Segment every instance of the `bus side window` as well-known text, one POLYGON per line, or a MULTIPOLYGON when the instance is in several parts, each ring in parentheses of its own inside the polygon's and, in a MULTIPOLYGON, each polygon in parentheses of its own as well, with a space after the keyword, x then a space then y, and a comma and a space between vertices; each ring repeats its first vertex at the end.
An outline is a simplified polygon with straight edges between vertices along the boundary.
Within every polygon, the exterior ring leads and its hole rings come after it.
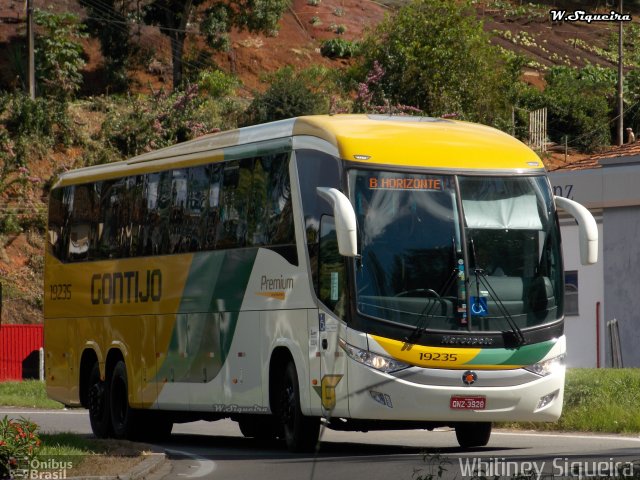
POLYGON ((339 253, 334 218, 326 215, 321 218, 320 233, 319 260, 319 299, 341 319, 345 319, 346 307, 346 270, 344 257, 339 253))
POLYGON ((235 248, 244 246, 246 233, 246 211, 248 200, 247 195, 251 187, 251 170, 247 168, 247 161, 243 159, 242 164, 238 161, 229 162, 224 166, 222 186, 222 194, 220 200, 220 220, 216 234, 216 249, 235 248))
POLYGON ((131 210, 131 219, 130 248, 129 255, 133 257, 143 255, 144 241, 144 222, 146 214, 146 203, 144 195, 145 179, 145 175, 138 175, 134 177, 130 177, 128 193, 130 197, 129 206, 131 210))
POLYGON ((216 233, 220 219, 220 195, 222 176, 222 168, 221 164, 205 166, 206 172, 206 180, 208 183, 205 187, 204 209, 200 219, 200 227, 203 237, 203 250, 213 250, 216 246, 216 233))
POLYGON ((188 172, 184 169, 173 170, 171 184, 171 204, 169 212, 169 251, 165 253, 178 253, 188 251, 188 237, 186 229, 186 218, 185 214, 187 206, 188 188, 188 172))
POLYGON ((151 255, 157 253, 155 238, 156 229, 159 222, 159 217, 158 200, 160 176, 159 172, 145 175, 144 190, 144 219, 141 237, 142 246, 141 251, 143 255, 151 255))
POLYGON ((313 284, 317 296, 319 297, 318 267, 319 263, 318 254, 320 233, 319 229, 321 217, 325 215, 332 215, 333 210, 329 203, 318 195, 316 187, 331 187, 340 189, 340 169, 338 159, 326 153, 308 149, 296 150, 296 161, 298 172, 301 198, 304 215, 306 238, 313 284))
POLYGON ((56 189, 51 192, 51 197, 49 211, 49 217, 48 240, 51 247, 52 254, 61 261, 66 261, 66 257, 69 239, 68 228, 71 212, 74 186, 56 189))
POLYGON ((68 261, 80 261, 89 259, 91 239, 94 237, 96 228, 94 214, 94 204, 96 200, 92 194, 93 190, 90 185, 79 185, 75 187, 73 207, 68 225, 69 231, 68 261))
POLYGON ((290 152, 271 155, 267 155, 257 158, 254 166, 252 197, 254 201, 250 212, 250 218, 255 227, 252 231, 252 246, 260 246, 269 248, 278 253, 294 265, 298 264, 292 208, 291 190, 288 170, 289 166, 290 152))
POLYGON ((186 252, 194 252, 198 251, 202 248, 203 240, 203 233, 200 227, 203 215, 205 216, 207 195, 209 186, 209 172, 206 166, 193 167, 188 169, 188 191, 187 202, 183 224, 183 243, 181 251, 186 252))

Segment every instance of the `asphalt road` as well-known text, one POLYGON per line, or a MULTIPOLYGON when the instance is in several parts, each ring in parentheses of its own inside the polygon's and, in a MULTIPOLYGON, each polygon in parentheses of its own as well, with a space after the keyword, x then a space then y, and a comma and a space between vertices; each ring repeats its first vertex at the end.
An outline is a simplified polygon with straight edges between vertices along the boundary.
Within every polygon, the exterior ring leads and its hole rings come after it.
MULTIPOLYGON (((432 474, 436 479, 440 466, 446 469, 441 478, 472 478, 472 469, 489 477, 511 478, 526 472, 541 473, 540 478, 614 476, 623 477, 631 472, 631 462, 636 463, 636 475, 640 475, 640 437, 580 434, 548 434, 524 432, 494 431, 487 447, 467 450, 458 448, 454 432, 448 429, 431 432, 416 430, 360 433, 323 431, 319 450, 316 454, 302 455, 289 454, 280 443, 265 444, 243 438, 234 422, 221 421, 213 423, 197 422, 175 426, 170 441, 156 444, 166 450, 171 461, 156 479, 196 478, 209 479, 311 480, 328 478, 356 480, 399 479, 414 480, 432 474)), ((42 432, 68 431, 89 435, 91 431, 86 410, 46 411, 0 408, 0 416, 27 417, 39 424, 42 432)))

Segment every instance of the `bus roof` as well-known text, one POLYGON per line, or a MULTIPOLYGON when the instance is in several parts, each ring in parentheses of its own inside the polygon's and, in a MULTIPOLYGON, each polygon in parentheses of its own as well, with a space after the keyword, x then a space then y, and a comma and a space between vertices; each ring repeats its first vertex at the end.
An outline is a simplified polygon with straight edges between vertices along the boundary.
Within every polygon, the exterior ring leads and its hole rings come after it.
POLYGON ((369 164, 469 171, 503 171, 534 172, 545 170, 542 161, 533 151, 521 142, 505 133, 484 125, 438 118, 378 115, 320 115, 299 117, 212 134, 134 157, 125 161, 83 168, 64 173, 55 186, 87 182, 172 168, 225 160, 225 149, 272 140, 302 136, 313 137, 326 141, 337 151, 342 159, 369 164))

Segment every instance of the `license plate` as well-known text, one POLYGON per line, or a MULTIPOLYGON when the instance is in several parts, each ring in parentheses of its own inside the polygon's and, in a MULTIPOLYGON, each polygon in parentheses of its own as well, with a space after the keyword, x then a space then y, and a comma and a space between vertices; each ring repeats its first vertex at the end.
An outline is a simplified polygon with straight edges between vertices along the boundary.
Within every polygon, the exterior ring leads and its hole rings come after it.
POLYGON ((486 406, 486 397, 482 396, 452 396, 450 399, 450 409, 484 410, 486 406))

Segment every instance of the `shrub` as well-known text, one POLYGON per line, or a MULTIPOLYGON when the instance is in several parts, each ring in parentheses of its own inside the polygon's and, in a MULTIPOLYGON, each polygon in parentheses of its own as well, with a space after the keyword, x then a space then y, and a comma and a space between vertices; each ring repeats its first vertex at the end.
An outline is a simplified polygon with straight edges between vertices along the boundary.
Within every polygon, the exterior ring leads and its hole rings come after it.
POLYGON ((284 67, 270 77, 271 83, 265 92, 257 94, 245 113, 244 125, 256 124, 304 115, 323 113, 328 112, 328 101, 325 95, 317 89, 318 82, 314 84, 314 80, 308 71, 296 72, 290 67, 284 67))
POLYGON ((25 419, 15 420, 10 420, 6 415, 0 422, 0 478, 12 478, 12 472, 19 469, 29 468, 29 462, 36 454, 41 442, 36 431, 37 425, 25 419))
POLYGON ((497 123, 498 117, 510 115, 510 105, 504 94, 514 80, 506 69, 506 63, 499 50, 491 45, 470 1, 444 0, 413 0, 378 25, 362 42, 360 49, 362 57, 355 81, 362 83, 377 61, 386 73, 380 82, 391 104, 413 105, 433 116, 456 113, 460 118, 492 125, 497 123))
MULTIPOLYGON (((101 134, 105 141, 107 147, 117 151, 125 158, 194 138, 210 131, 211 127, 210 123, 201 119, 200 108, 204 102, 204 98, 199 95, 198 84, 191 84, 183 91, 179 91, 169 95, 163 92, 158 92, 149 100, 129 98, 125 104, 115 108, 109 113, 102 127, 101 134)), ((96 164, 108 159, 109 156, 96 159, 96 164)))
POLYGON ((543 94, 545 102, 548 106, 549 115, 548 124, 550 137, 557 142, 561 142, 564 135, 568 135, 568 142, 583 151, 590 152, 610 143, 609 121, 611 113, 610 102, 615 94, 615 83, 603 69, 596 67, 588 67, 578 70, 568 67, 561 66, 552 68, 546 76, 547 86, 543 94))
POLYGON ((237 77, 223 72, 219 70, 208 70, 206 71, 201 71, 198 78, 198 87, 201 93, 205 93, 214 98, 218 98, 235 94, 235 89, 241 84, 237 77))
POLYGON ((323 56, 330 58, 350 58, 356 55, 358 51, 358 43, 339 38, 334 38, 323 42, 322 41, 320 51, 323 56))
POLYGON ((79 89, 83 79, 80 71, 86 63, 82 57, 83 50, 78 40, 86 36, 78 16, 68 13, 56 14, 48 11, 36 10, 34 17, 36 23, 45 32, 36 39, 36 60, 38 67, 36 73, 40 87, 46 95, 67 99, 73 96, 79 89))

